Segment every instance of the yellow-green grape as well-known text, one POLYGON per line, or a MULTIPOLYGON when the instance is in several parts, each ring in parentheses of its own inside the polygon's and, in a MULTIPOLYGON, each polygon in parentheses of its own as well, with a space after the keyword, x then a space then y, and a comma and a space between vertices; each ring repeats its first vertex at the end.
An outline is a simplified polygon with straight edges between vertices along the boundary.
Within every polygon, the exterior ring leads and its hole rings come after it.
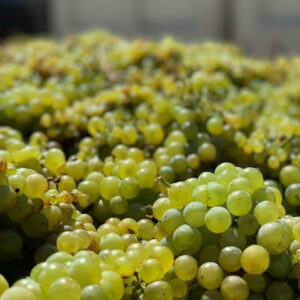
POLYGON ((100 184, 99 189, 100 189, 100 193, 103 198, 108 200, 118 195, 119 191, 119 187, 120 179, 114 176, 110 176, 105 178, 104 178, 100 184))
POLYGON ((69 253, 76 253, 80 248, 80 240, 79 238, 75 233, 71 232, 64 232, 62 233, 61 233, 57 240, 57 248, 59 251, 63 251, 69 253))
POLYGON ((220 184, 227 190, 228 190, 228 186, 231 181, 237 178, 237 174, 233 171, 229 170, 225 170, 220 173, 217 173, 216 181, 220 184))
POLYGON ((113 213, 118 215, 123 214, 127 211, 128 205, 128 201, 120 196, 115 196, 109 200, 109 206, 111 210, 113 213))
POLYGON ((48 187, 48 183, 46 178, 39 174, 33 174, 29 176, 26 179, 24 191, 27 197, 32 198, 36 198, 40 197, 47 191, 48 187))
POLYGON ((40 212, 36 212, 32 214, 30 218, 23 223, 22 224, 22 228, 26 235, 32 238, 37 238, 42 237, 47 234, 48 230, 48 221, 45 215, 40 212))
POLYGON ((300 206, 299 193, 300 187, 300 183, 294 183, 287 187, 287 188, 285 191, 285 195, 286 201, 290 204, 294 206, 300 206))
POLYGON ((276 255, 271 255, 270 258, 270 264, 267 271, 272 277, 276 278, 280 278, 284 277, 290 273, 292 269, 292 260, 289 253, 286 251, 276 255))
POLYGON ((262 246, 271 254, 278 254, 282 252, 288 248, 292 240, 292 233, 289 227, 285 223, 281 222, 270 222, 261 226, 257 234, 257 243, 262 246))
POLYGON ((280 191, 275 187, 269 187, 273 192, 275 195, 275 204, 279 207, 281 205, 282 201, 282 195, 280 191))
POLYGON ((69 277, 63 277, 52 283, 49 290, 48 294, 49 300, 80 300, 81 290, 80 285, 73 279, 69 277))
POLYGON ((93 181, 84 180, 79 184, 77 188, 83 193, 87 194, 90 198, 91 202, 93 203, 97 201, 100 195, 98 186, 99 186, 98 184, 93 181))
POLYGON ((55 245, 49 244, 44 244, 37 248, 34 254, 34 259, 37 264, 42 262, 46 260, 49 256, 57 251, 57 249, 55 245))
POLYGON ((224 277, 223 271, 222 270, 219 266, 219 265, 213 262, 208 262, 201 265, 198 270, 197 276, 197 280, 200 285, 205 288, 209 290, 213 290, 219 288, 224 277))
POLYGON ((170 199, 172 207, 180 209, 192 201, 192 189, 189 185, 184 182, 179 182, 172 184, 170 188, 169 189, 168 198, 170 199))
POLYGON ((37 299, 31 291, 24 287, 19 286, 15 286, 10 288, 5 291, 4 292, 1 297, 1 300, 21 300, 19 299, 26 300, 37 300, 37 299))
POLYGON ((177 278, 173 278, 169 283, 171 285, 172 289, 172 295, 177 298, 181 298, 185 296, 187 294, 188 288, 187 284, 186 282, 181 280, 177 278))
POLYGON ((270 187, 266 186, 268 187, 263 187, 258 189, 253 193, 252 198, 256 201, 258 202, 267 201, 271 202, 276 203, 276 194, 274 190, 270 187))
POLYGON ((246 235, 250 236, 255 234, 259 228, 259 224, 256 218, 251 214, 247 214, 238 218, 238 220, 237 225, 238 223, 238 228, 246 235))
POLYGON ((189 255, 182 255, 178 257, 177 257, 174 262, 174 271, 177 277, 181 280, 185 281, 189 281, 193 279, 197 276, 198 269, 198 265, 196 259, 193 257, 189 255))
POLYGON ((132 177, 129 177, 122 179, 119 184, 119 193, 123 198, 127 199, 131 199, 137 196, 140 190, 140 186, 137 180, 138 179, 136 179, 132 177))
POLYGON ((249 180, 254 191, 264 186, 264 182, 262 173, 257 169, 256 168, 248 167, 249 168, 242 169, 240 173, 239 172, 239 177, 243 177, 248 179, 249 180))
POLYGON ((9 287, 9 285, 7 281, 3 275, 1 273, 0 276, 0 297, 9 287))
POLYGON ((89 235, 86 230, 80 229, 75 229, 77 230, 72 231, 76 234, 79 239, 80 243, 80 249, 85 249, 89 247, 90 243, 90 239, 89 235))
POLYGON ((76 280, 76 281, 82 288, 88 285, 92 284, 96 284, 99 282, 101 275, 100 267, 99 264, 96 264, 91 260, 87 257, 80 257, 82 258, 78 258, 71 262, 68 272, 71 277, 76 280))
POLYGON ((238 271, 241 267, 241 261, 242 251, 238 248, 234 246, 229 246, 224 248, 220 251, 220 252, 218 261, 223 270, 227 272, 234 272, 238 271))
POLYGON ((14 206, 16 202, 17 197, 15 192, 10 186, 6 185, 0 185, 0 193, 1 197, 0 206, 0 213, 4 213, 14 206))
POLYGON ((65 161, 65 156, 63 152, 59 149, 55 149, 55 148, 48 151, 45 156, 45 161, 44 163, 47 168, 53 173, 56 174, 58 169, 64 165, 65 161))
POLYGON ((15 192, 19 195, 23 194, 25 187, 25 183, 26 183, 25 179, 22 175, 18 174, 14 174, 8 177, 9 184, 15 192))
POLYGON ((199 260, 200 265, 206 262, 218 262, 219 254, 221 249, 219 245, 213 244, 207 246, 202 248, 199 253, 198 262, 199 260))
POLYGON ((229 246, 233 246, 237 247, 242 250, 246 247, 247 241, 246 235, 238 228, 234 227, 231 227, 221 234, 219 238, 219 243, 222 248, 229 246))
POLYGON ((173 264, 174 260, 174 256, 171 250, 164 246, 158 245, 153 247, 152 247, 149 252, 149 257, 152 258, 159 260, 162 265, 164 273, 168 272, 171 268, 173 264))
POLYGON ((159 124, 149 124, 146 128, 144 133, 145 139, 149 144, 157 145, 161 143, 163 140, 164 136, 164 132, 162 128, 159 124))
POLYGON ((139 163, 140 161, 141 163, 144 159, 145 158, 144 153, 141 149, 133 147, 132 147, 128 150, 127 154, 127 157, 132 159, 139 163))
POLYGON ((300 167, 290 165, 286 165, 288 166, 285 166, 281 169, 279 177, 280 177, 280 182, 286 187, 294 183, 300 183, 300 167))
POLYGON ((215 233, 220 233, 225 231, 230 227, 232 220, 230 213, 225 208, 218 206, 212 207, 214 208, 209 209, 205 216, 205 224, 207 228, 211 231, 215 233))
POLYGON ((277 281, 276 281, 269 285, 269 286, 266 293, 267 295, 267 299, 269 300, 273 299, 280 300, 278 299, 290 300, 295 299, 294 296, 294 292, 293 290, 287 282, 277 281))
POLYGON ((96 284, 92 284, 94 285, 89 285, 85 287, 81 290, 81 300, 109 300, 109 299, 103 288, 100 285, 96 284))
POLYGON ((252 206, 252 201, 251 197, 247 192, 241 191, 235 191, 228 196, 226 203, 227 208, 232 215, 239 216, 245 215, 251 210, 252 206))
POLYGON ((300 222, 296 223, 293 227, 293 232, 294 238, 298 241, 300 241, 300 222))
POLYGON ((111 250, 116 249, 124 250, 125 249, 125 245, 123 239, 118 235, 114 233, 108 233, 108 234, 102 237, 100 241, 100 250, 109 249, 111 250))
POLYGON ((248 297, 249 293, 249 289, 247 283, 242 277, 234 275, 230 275, 230 276, 225 277, 221 285, 221 292, 225 299, 232 300, 246 300, 248 297))
POLYGON ((214 145, 209 143, 202 143, 198 148, 198 153, 200 160, 201 161, 206 162, 210 162, 215 160, 216 159, 217 151, 214 145))
POLYGON ((121 132, 121 136, 120 136, 122 143, 126 144, 127 145, 134 145, 138 138, 138 134, 136 130, 133 126, 129 125, 125 125, 122 130, 121 132))
POLYGON ((162 220, 162 217, 166 210, 170 209, 171 207, 171 202, 169 198, 163 197, 164 198, 160 198, 155 201, 152 207, 153 213, 155 218, 160 221, 162 220))
POLYGON ((173 233, 178 227, 184 224, 184 219, 183 219, 181 211, 178 210, 174 208, 171 208, 167 210, 163 214, 161 222, 163 230, 169 235, 173 233))
POLYGON ((109 299, 113 299, 120 300, 122 297, 124 293, 124 284, 122 279, 119 274, 113 271, 108 270, 102 272, 101 275, 100 285, 102 286, 106 293, 109 297, 109 299), (111 284, 107 284, 107 282, 109 283, 111 284))
POLYGON ((169 283, 168 283, 165 281, 156 281, 147 285, 144 291, 144 294, 145 300, 160 300, 164 299, 165 300, 172 300, 173 298, 172 288, 169 283))
POLYGON ((273 203, 269 201, 263 201, 259 203, 258 203, 254 209, 253 214, 256 218, 259 224, 261 225, 265 224, 269 222, 277 221, 278 218, 279 220, 279 212, 278 208, 275 203, 273 203))
POLYGON ((116 233, 117 235, 118 231, 117 227, 111 224, 104 223, 106 224, 102 224, 97 230, 97 233, 101 239, 104 235, 105 235, 109 233, 116 233))
POLYGON ((207 129, 208 133, 214 136, 217 136, 222 134, 223 128, 223 123, 221 118, 217 117, 211 117, 207 122, 207 129))
POLYGON ((208 290, 206 291, 201 295, 200 300, 223 300, 224 298, 221 293, 217 290, 208 290))
POLYGON ((171 158, 169 163, 172 168, 173 169, 175 173, 180 173, 186 170, 187 168, 187 162, 186 157, 182 154, 176 154, 171 158))
POLYGON ((128 277, 133 275, 135 271, 135 264, 133 260, 129 257, 125 255, 115 259, 113 266, 114 266, 114 270, 121 276, 124 277, 128 277))
POLYGON ((13 221, 19 223, 21 223, 26 220, 33 214, 34 208, 33 202, 24 195, 16 197, 18 198, 15 204, 7 213, 8 217, 13 221))
POLYGON ((152 173, 151 170, 144 168, 142 168, 137 171, 135 176, 141 188, 150 188, 154 185, 155 181, 155 174, 152 173))
POLYGON ((198 156, 199 155, 193 154, 191 154, 187 156, 187 163, 188 167, 190 167, 192 169, 197 169, 200 165, 200 160, 198 156))
POLYGON ((139 238, 143 240, 151 240, 153 237, 153 233, 155 224, 150 220, 148 219, 142 219, 138 221, 138 238, 139 238))
POLYGON ((280 165, 280 161, 278 157, 275 155, 270 155, 267 161, 267 164, 270 169, 278 169, 280 165))
POLYGON ((216 167, 215 172, 215 174, 218 175, 224 172, 225 171, 230 171, 236 174, 237 174, 237 170, 235 166, 231 163, 227 162, 224 162, 220 164, 216 167))
POLYGON ((205 205, 203 203, 199 202, 192 202, 185 206, 185 207, 183 211, 183 216, 184 220, 187 224, 196 228, 201 226, 204 225, 205 221, 205 215, 207 211, 207 209, 205 205))
POLYGON ((247 273, 257 275, 257 274, 261 274, 265 272, 269 266, 270 262, 270 257, 268 252, 264 247, 257 245, 251 245, 244 250, 242 255, 241 258, 241 263, 242 267, 247 273))
POLYGON ((235 179, 234 179, 229 183, 228 188, 228 193, 231 193, 235 191, 242 191, 246 192, 251 195, 253 191, 253 188, 251 184, 250 180, 244 177, 239 177, 235 179))
MULTIPOLYGON (((78 180, 83 179, 86 175, 86 162, 80 159, 77 159, 76 158, 69 160, 65 165, 65 170, 67 174, 67 175, 71 176, 74 180, 78 180)), ((60 168, 63 166, 64 166, 63 164, 60 168)))
POLYGON ((262 293, 265 289, 267 285, 267 282, 265 277, 261 274, 256 275, 252 274, 245 273, 243 276, 243 278, 247 283, 250 291, 258 293, 262 293))
POLYGON ((126 218, 122 220, 117 226, 118 229, 121 229, 122 226, 126 231, 126 232, 137 235, 138 233, 138 224, 134 219, 130 218, 126 218))
POLYGON ((174 231, 172 238, 172 240, 174 247, 178 253, 183 254, 193 254, 195 253, 200 249, 202 241, 202 236, 201 232, 197 229, 190 226, 186 224, 184 224, 180 226, 174 231))

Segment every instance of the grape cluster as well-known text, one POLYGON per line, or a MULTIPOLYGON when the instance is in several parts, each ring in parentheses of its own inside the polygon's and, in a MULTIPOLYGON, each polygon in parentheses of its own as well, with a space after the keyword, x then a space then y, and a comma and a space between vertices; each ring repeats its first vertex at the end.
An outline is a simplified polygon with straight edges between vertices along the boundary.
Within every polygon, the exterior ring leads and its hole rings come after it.
POLYGON ((35 39, 8 41, 2 45, 0 57, 0 300, 149 300, 196 299, 261 300, 298 299, 300 286, 300 126, 299 97, 300 62, 298 58, 280 58, 271 61, 248 58, 236 46, 213 43, 186 45, 168 37, 156 43, 144 40, 129 41, 102 31, 94 31, 69 37, 62 41, 35 39))

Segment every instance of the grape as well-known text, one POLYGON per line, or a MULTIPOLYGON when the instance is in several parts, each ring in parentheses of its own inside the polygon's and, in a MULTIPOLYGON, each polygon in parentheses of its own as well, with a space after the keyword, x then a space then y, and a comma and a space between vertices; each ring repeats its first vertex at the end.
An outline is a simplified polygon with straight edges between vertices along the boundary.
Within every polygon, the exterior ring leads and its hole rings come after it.
POLYGON ((166 247, 158 245, 150 249, 149 257, 154 258, 160 261, 161 265, 162 263, 164 273, 168 272, 171 268, 173 264, 174 260, 174 256, 171 250, 166 247))
POLYGON ((0 206, 0 213, 4 213, 14 206, 16 202, 16 194, 14 190, 9 186, 5 185, 0 185, 0 193, 1 197, 0 206))
POLYGON ((139 277, 144 281, 147 283, 155 281, 161 279, 163 276, 163 267, 159 260, 157 259, 151 258, 143 261, 139 269, 139 277))
POLYGON ((191 280, 196 277, 198 270, 198 266, 197 262, 194 257, 193 257, 189 255, 182 255, 178 257, 177 257, 174 263, 174 269, 176 276, 180 279, 184 281, 188 281, 191 280))
POLYGON ((262 225, 269 222, 275 222, 278 218, 279 220, 279 211, 275 203, 273 203, 269 201, 263 201, 259 203, 258 203, 254 209, 253 214, 256 218, 259 224, 262 225))
POLYGON ((178 182, 176 183, 171 185, 170 190, 169 188, 168 198, 170 199, 172 207, 180 209, 192 201, 192 190, 190 186, 184 182, 178 182))
POLYGON ((2 295, 1 298, 1 300, 21 300, 19 299, 26 300, 37 300, 37 299, 34 295, 34 294, 24 287, 19 286, 15 286, 11 288, 6 290, 2 295))
POLYGON ((73 279, 69 277, 63 277, 52 283, 50 287, 48 295, 49 295, 49 300, 80 300, 81 293, 81 289, 79 284, 73 279))
POLYGON ((127 211, 128 207, 128 203, 126 199, 121 197, 122 196, 116 196, 111 199, 110 198, 109 204, 110 210, 115 214, 123 214, 127 211))
POLYGON ((117 249, 124 250, 125 248, 124 242, 120 236, 114 233, 108 233, 108 234, 102 237, 100 243, 100 248, 101 250, 106 249, 112 249, 110 250, 117 249))
POLYGON ((66 232, 61 233, 57 240, 57 248, 59 251, 63 251, 69 253, 75 253, 79 250, 80 246, 80 240, 78 236, 75 233, 66 231, 66 232))
POLYGON ((205 224, 209 230, 215 233, 220 233, 225 231, 230 227, 232 220, 229 212, 224 208, 222 207, 216 206, 210 209, 209 209, 205 216, 205 224))
POLYGON ((162 220, 162 215, 163 217, 164 212, 170 208, 171 208, 171 201, 168 199, 170 198, 162 197, 164 198, 160 198, 155 201, 152 208, 153 209, 153 213, 156 219, 161 220, 162 220))
POLYGON ((202 294, 200 299, 203 300, 223 300, 224 298, 220 292, 216 290, 208 290, 206 291, 202 294))
POLYGON ((172 288, 172 295, 179 298, 183 297, 187 294, 188 288, 187 284, 186 282, 181 280, 177 278, 175 278, 170 281, 170 284, 172 288))
POLYGON ((104 178, 101 182, 99 187, 101 196, 105 199, 109 200, 110 199, 118 195, 119 184, 120 182, 119 178, 113 176, 109 176, 109 177, 104 178))
POLYGON ((23 241, 20 235, 16 232, 12 230, 8 229, 4 230, 0 230, 0 261, 8 261, 18 256, 22 250, 23 246, 23 241))
POLYGON ((234 272, 238 271, 241 267, 241 261, 242 251, 238 248, 234 246, 229 246, 224 248, 220 251, 219 258, 219 264, 225 272, 234 272))
POLYGON ((105 288, 103 284, 105 281, 111 283, 113 287, 112 294, 113 299, 121 299, 124 293, 124 284, 120 275, 115 272, 107 270, 108 271, 103 271, 101 274, 101 278, 100 283, 103 288, 109 297, 108 289, 105 290, 105 288))
POLYGON ((206 162, 210 162, 215 160, 217 153, 216 149, 214 145, 210 143, 203 143, 203 144, 199 146, 198 151, 198 156, 199 154, 200 161, 206 162))
POLYGON ((263 176, 261 172, 258 169, 249 167, 244 169, 239 173, 240 178, 241 177, 247 178, 250 182, 252 186, 254 191, 263 187, 264 185, 263 176))
POLYGON ((219 246, 214 244, 211 244, 201 249, 200 251, 198 260, 200 264, 202 264, 206 262, 216 262, 217 264, 218 260, 220 251, 221 250, 219 246))
POLYGON ((138 237, 141 239, 145 240, 149 240, 153 238, 154 223, 150 220, 146 219, 141 219, 138 223, 139 228, 138 229, 138 237))
POLYGON ((31 174, 33 175, 29 175, 26 179, 24 191, 25 195, 30 198, 36 198, 40 197, 47 191, 48 187, 48 183, 46 178, 39 174, 31 174))
POLYGON ((251 214, 247 214, 238 218, 238 227, 245 235, 249 236, 254 235, 259 228, 259 224, 256 218, 251 214))
POLYGON ((97 201, 99 197, 98 184, 93 181, 85 180, 79 184, 77 188, 83 193, 87 194, 90 198, 91 202, 93 203, 97 201))
POLYGON ((242 191, 246 192, 251 195, 253 190, 253 188, 251 184, 250 180, 247 180, 249 179, 243 177, 239 177, 239 178, 234 179, 229 183, 228 188, 228 193, 231 193, 235 191, 242 191))
POLYGON ((267 283, 266 278, 262 275, 261 274, 257 275, 245 273, 243 276, 243 278, 247 283, 250 290, 251 291, 255 292, 260 293, 264 291, 267 285, 267 283))
POLYGON ((196 228, 201 227, 205 222, 205 215, 207 211, 206 207, 203 203, 199 202, 192 202, 185 206, 185 207, 183 211, 183 216, 185 223, 196 228))
POLYGON ((293 291, 289 285, 288 283, 284 282, 283 282, 278 281, 274 282, 268 287, 267 292, 267 300, 280 300, 282 299, 287 300, 294 299, 294 295, 293 291))
POLYGON ((267 271, 272 277, 277 278, 283 277, 285 276, 291 271, 292 267, 292 263, 291 258, 288 252, 286 251, 276 255, 271 255, 270 258, 270 263, 269 267, 267 271))
POLYGON ((144 293, 145 300, 161 300, 163 299, 168 300, 172 300, 173 298, 172 287, 165 281, 155 281, 146 286, 144 293))
POLYGON ((299 195, 300 191, 300 183, 296 183, 289 185, 285 191, 285 197, 287 201, 290 205, 296 206, 300 206, 300 199, 299 195))
POLYGON ((245 215, 251 210, 252 206, 252 201, 251 197, 247 192, 239 191, 235 191, 228 196, 226 203, 227 208, 232 215, 239 216, 245 215))
POLYGON ((224 276, 222 269, 216 263, 212 262, 209 262, 202 264, 199 268, 197 275, 197 280, 200 285, 207 289, 212 290, 216 289, 220 286, 224 276))
POLYGON ((280 182, 286 187, 294 183, 300 183, 300 168, 295 166, 290 165, 286 165, 288 166, 283 167, 280 172, 280 182))
POLYGON ((257 243, 262 246, 271 254, 279 254, 281 253, 288 248, 292 240, 291 233, 288 227, 287 228, 284 224, 277 222, 271 222, 263 225, 259 230, 257 234, 257 243))
POLYGON ((0 274, 0 297, 9 287, 9 285, 4 276, 0 274))
POLYGON ((163 215, 162 218, 161 223, 164 230, 168 235, 172 234, 178 227, 184 224, 184 221, 182 215, 180 211, 174 208, 169 208, 171 209, 166 210, 163 215))
POLYGON ((247 283, 244 279, 239 276, 233 275, 224 278, 221 285, 221 292, 225 299, 246 300, 249 294, 249 289, 247 283))
POLYGON ((61 251, 56 253, 55 253, 51 255, 47 258, 47 262, 52 263, 52 262, 55 263, 64 264, 66 262, 71 261, 73 260, 73 256, 70 254, 66 252, 61 251))
POLYGON ((251 245, 244 250, 241 257, 241 263, 242 267, 247 273, 256 275, 261 274, 265 272, 269 266, 270 262, 270 258, 269 254, 267 250, 261 246, 257 245, 251 245))
POLYGON ((81 300, 107 300, 109 299, 103 288, 99 285, 95 285, 89 285, 85 287, 81 290, 81 300))
POLYGON ((28 219, 32 214, 34 210, 34 207, 33 202, 24 195, 20 196, 18 196, 15 204, 7 213, 8 217, 13 221, 19 223, 21 223, 28 219))

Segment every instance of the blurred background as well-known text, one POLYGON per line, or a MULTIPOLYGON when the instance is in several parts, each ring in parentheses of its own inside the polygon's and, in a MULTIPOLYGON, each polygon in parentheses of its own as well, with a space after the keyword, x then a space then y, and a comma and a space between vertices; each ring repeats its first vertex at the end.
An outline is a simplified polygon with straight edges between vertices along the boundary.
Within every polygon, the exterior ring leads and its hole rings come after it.
POLYGON ((170 34, 183 41, 222 40, 230 41, 243 47, 248 53, 261 56, 272 56, 282 54, 289 54, 300 53, 300 0, 150 0, 0 0, 0 38, 20 33, 39 34, 45 34, 58 37, 64 36, 70 33, 96 28, 106 28, 115 33, 131 37, 141 37, 158 38, 166 34, 170 34))

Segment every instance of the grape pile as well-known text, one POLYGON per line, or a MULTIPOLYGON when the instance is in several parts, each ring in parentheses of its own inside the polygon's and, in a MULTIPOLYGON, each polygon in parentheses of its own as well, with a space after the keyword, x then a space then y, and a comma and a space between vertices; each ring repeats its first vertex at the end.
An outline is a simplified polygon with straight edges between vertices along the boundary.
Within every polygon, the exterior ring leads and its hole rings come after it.
POLYGON ((263 300, 300 299, 300 88, 300 58, 279 58, 273 61, 248 58, 236 47, 225 44, 209 43, 185 45, 171 38, 166 38, 157 43, 144 40, 129 41, 102 31, 94 31, 69 37, 59 42, 43 39, 9 40, 0 48, 0 300, 170 300, 174 299, 209 300, 263 300))

